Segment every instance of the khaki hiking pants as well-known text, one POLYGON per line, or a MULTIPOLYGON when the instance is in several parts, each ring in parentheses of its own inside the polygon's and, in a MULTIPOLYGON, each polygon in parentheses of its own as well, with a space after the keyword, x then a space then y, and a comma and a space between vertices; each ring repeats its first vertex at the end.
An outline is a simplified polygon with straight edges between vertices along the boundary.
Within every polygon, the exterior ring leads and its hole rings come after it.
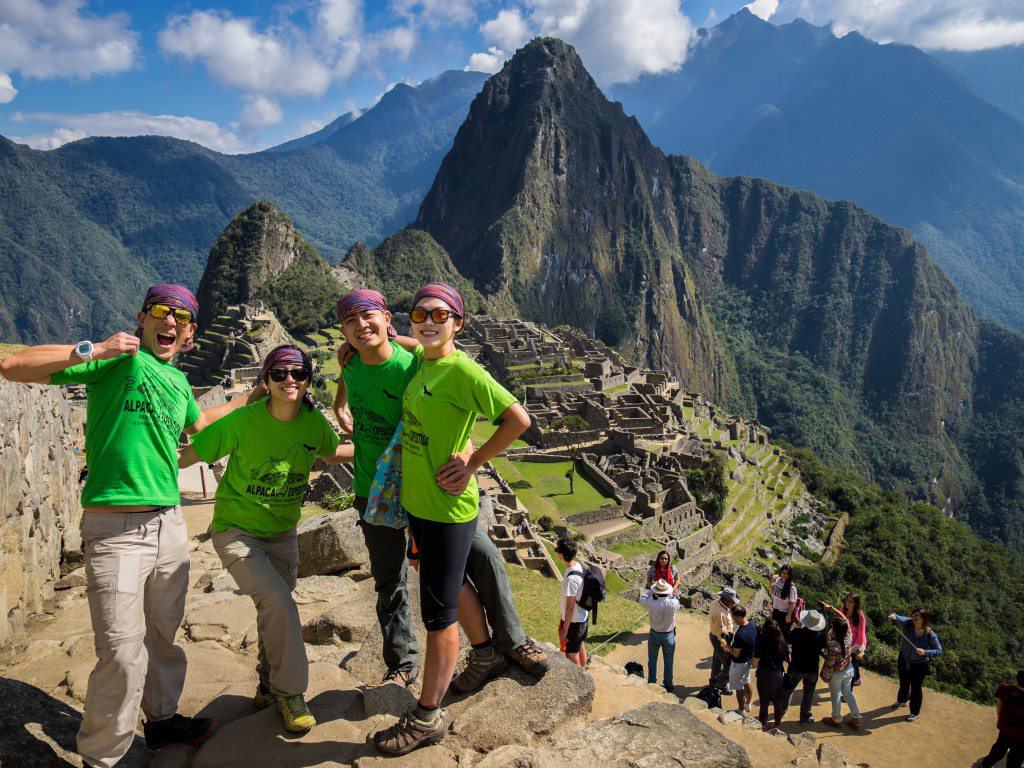
POLYGON ((186 661, 184 650, 173 642, 182 620, 189 573, 188 542, 185 523, 179 506, 138 513, 84 512, 80 526, 85 552, 88 600, 98 660, 89 680, 77 747, 86 765, 101 768, 113 766, 126 754, 136 734, 140 705, 148 721, 163 720, 175 715, 185 679, 186 661))
POLYGON ((308 682, 308 664, 298 610, 292 592, 297 582, 298 552, 295 528, 267 539, 257 537, 235 528, 212 533, 213 544, 223 564, 243 592, 251 597, 256 606, 259 645, 257 670, 263 687, 276 695, 288 696, 305 693, 308 682))

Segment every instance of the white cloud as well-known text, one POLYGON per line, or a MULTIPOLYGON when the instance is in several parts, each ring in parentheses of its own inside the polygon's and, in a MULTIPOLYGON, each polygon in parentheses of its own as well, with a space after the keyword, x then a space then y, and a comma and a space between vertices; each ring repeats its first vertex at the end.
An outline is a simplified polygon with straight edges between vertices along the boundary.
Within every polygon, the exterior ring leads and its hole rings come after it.
POLYGON ((784 22, 800 16, 815 24, 834 23, 835 32, 840 35, 855 30, 872 39, 882 42, 900 41, 928 48, 944 48, 958 50, 976 50, 1006 45, 1024 43, 1024 4, 1018 0, 895 0, 868 2, 860 0, 781 0, 775 14, 771 17, 773 22, 784 22))
POLYGON ((0 104, 6 104, 13 100, 19 91, 13 85, 10 75, 0 72, 0 104))
POLYGON ((682 13, 679 0, 526 0, 533 25, 541 34, 559 37, 575 45, 588 69, 600 83, 606 85, 633 80, 643 74, 677 70, 686 59, 696 31, 689 18, 682 13))
POLYGON ((478 52, 471 55, 468 65, 464 69, 467 71, 494 73, 499 71, 507 57, 505 53, 499 48, 493 46, 486 52, 478 52))
POLYGON ((335 40, 343 38, 351 37, 358 33, 361 26, 362 10, 360 0, 321 0, 321 5, 318 16, 319 23, 329 39, 335 40))
POLYGON ((403 60, 407 59, 411 53, 415 45, 417 37, 415 31, 410 27, 396 27, 374 34, 368 41, 367 49, 373 58, 386 54, 392 54, 403 60))
POLYGON ((489 20, 480 26, 480 31, 486 40, 493 43, 500 49, 508 51, 515 51, 531 38, 530 28, 518 8, 501 10, 494 19, 489 20))
POLYGON ((766 20, 772 17, 776 12, 779 6, 780 0, 754 0, 743 7, 751 11, 754 15, 766 20))
POLYGON ((123 136, 160 135, 190 140, 212 149, 224 152, 235 153, 250 149, 233 133, 225 130, 213 122, 188 116, 147 114, 135 111, 110 111, 105 112, 78 114, 42 112, 17 113, 11 118, 18 122, 50 123, 57 127, 47 132, 11 138, 15 141, 28 144, 39 149, 51 149, 68 142, 90 136, 123 136))
POLYGON ((332 64, 324 61, 316 52, 293 37, 291 30, 257 30, 252 19, 235 17, 222 11, 193 11, 190 15, 174 17, 158 35, 159 46, 167 53, 180 56, 186 60, 202 62, 214 79, 226 86, 254 94, 279 94, 320 97, 326 90, 334 77, 332 64))
POLYGON ((245 105, 240 114, 239 121, 241 129, 248 133, 253 133, 264 127, 280 123, 283 119, 283 110, 278 102, 263 96, 250 96, 245 99, 245 105))
POLYGON ((38 0, 0 0, 0 72, 10 73, 16 71, 27 77, 43 79, 70 77, 83 78, 126 71, 135 64, 138 53, 138 36, 130 27, 129 17, 124 13, 114 13, 100 16, 85 12, 85 0, 55 0, 49 3, 38 0))
POLYGON ((451 24, 465 26, 476 20, 475 0, 392 0, 391 9, 396 13, 407 18, 413 18, 417 19, 429 27, 434 28, 451 24))

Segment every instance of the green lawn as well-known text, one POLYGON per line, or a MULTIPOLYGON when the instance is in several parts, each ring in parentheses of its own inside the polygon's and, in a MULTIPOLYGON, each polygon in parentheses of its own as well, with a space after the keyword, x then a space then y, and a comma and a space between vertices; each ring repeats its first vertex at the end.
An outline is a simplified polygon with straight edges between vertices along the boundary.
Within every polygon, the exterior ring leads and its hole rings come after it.
MULTIPOLYGON (((557 630, 560 606, 561 581, 543 576, 536 571, 513 565, 507 565, 517 611, 525 630, 532 638, 557 644, 557 630)), ((647 617, 646 612, 636 603, 620 597, 609 589, 606 599, 599 607, 597 625, 590 628, 587 643, 588 651, 592 653, 596 650, 600 656, 615 648, 615 642, 601 645, 618 633, 625 632, 643 624, 647 617)))
POLYGON ((620 543, 608 548, 611 551, 621 555, 626 558, 630 558, 645 554, 649 554, 653 560, 655 554, 664 546, 658 542, 650 539, 641 539, 637 541, 620 543))
MULTIPOLYGON (((479 446, 484 444, 493 435, 497 428, 497 425, 495 425, 485 419, 478 419, 475 423, 471 434, 471 438, 474 446, 479 446)), ((510 448, 529 448, 528 444, 522 440, 518 439, 511 444, 510 448)))
POLYGON ((531 519, 535 520, 545 515, 564 524, 566 518, 574 514, 594 510, 614 500, 604 495, 578 472, 575 477, 574 494, 569 494, 569 482, 564 475, 572 463, 568 461, 551 463, 514 462, 500 456, 492 462, 497 470, 512 486, 516 494, 530 512, 531 519))

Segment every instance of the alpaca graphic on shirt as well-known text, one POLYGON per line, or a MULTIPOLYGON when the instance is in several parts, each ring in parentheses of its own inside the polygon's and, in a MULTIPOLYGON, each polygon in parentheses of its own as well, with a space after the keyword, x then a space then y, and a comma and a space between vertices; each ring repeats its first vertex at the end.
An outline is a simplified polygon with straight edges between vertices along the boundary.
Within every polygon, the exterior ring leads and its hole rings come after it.
POLYGON ((278 486, 285 483, 289 484, 304 483, 308 477, 315 459, 317 446, 297 442, 289 449, 284 458, 270 456, 256 469, 252 470, 252 479, 268 486, 278 486))

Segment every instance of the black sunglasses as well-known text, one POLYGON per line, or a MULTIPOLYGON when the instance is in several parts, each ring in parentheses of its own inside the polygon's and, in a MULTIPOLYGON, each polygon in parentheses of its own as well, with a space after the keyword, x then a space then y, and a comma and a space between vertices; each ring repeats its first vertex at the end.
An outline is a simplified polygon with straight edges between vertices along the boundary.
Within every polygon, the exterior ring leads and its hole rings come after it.
POLYGON ((276 383, 280 383, 290 376, 295 382, 305 382, 309 377, 309 373, 303 369, 280 369, 276 368, 269 371, 269 378, 276 383))

